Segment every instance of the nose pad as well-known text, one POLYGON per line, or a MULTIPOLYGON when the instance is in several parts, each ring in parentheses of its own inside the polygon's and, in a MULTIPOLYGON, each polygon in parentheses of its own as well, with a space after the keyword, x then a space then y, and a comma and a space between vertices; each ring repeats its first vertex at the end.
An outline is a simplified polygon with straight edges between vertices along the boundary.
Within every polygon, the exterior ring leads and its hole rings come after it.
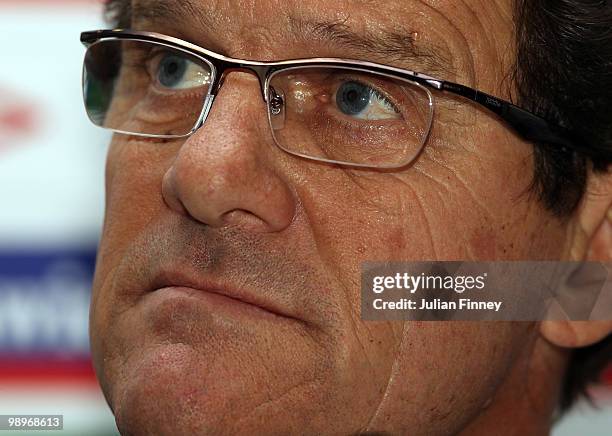
POLYGON ((213 103, 215 96, 212 94, 208 94, 205 99, 202 112, 200 116, 199 121, 194 129, 194 131, 198 129, 203 125, 207 118, 213 103))
POLYGON ((284 128, 285 121, 286 115, 286 111, 285 96, 282 90, 277 91, 274 87, 270 86, 269 91, 268 98, 268 102, 271 125, 274 130, 280 130, 284 128))

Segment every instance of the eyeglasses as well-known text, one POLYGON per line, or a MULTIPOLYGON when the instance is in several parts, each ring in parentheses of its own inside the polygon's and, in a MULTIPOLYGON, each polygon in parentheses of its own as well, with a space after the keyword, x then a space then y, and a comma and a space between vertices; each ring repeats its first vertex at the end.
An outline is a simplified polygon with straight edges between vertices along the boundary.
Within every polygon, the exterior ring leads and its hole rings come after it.
POLYGON ((180 39, 155 33, 124 30, 100 30, 81 33, 81 40, 87 47, 83 72, 83 95, 87 114, 94 124, 119 133, 154 138, 187 138, 203 125, 226 75, 233 71, 250 72, 258 77, 272 135, 278 147, 291 154, 323 162, 369 168, 400 168, 413 162, 422 150, 430 133, 434 114, 434 98, 431 91, 443 91, 469 99, 495 113, 527 140, 551 143, 574 148, 563 129, 506 101, 462 85, 437 79, 420 73, 369 62, 331 58, 320 58, 267 62, 240 60, 223 56, 180 39))

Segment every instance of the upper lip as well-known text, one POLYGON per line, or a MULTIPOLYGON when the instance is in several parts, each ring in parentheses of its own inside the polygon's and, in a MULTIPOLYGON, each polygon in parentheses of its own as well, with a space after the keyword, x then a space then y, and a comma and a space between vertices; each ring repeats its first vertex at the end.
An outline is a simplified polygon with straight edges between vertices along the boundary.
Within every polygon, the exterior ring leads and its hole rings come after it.
POLYGON ((160 270, 154 277, 146 292, 153 292, 156 290, 167 287, 185 287, 221 295, 238 301, 239 302, 249 304, 281 317, 297 319, 288 308, 282 307, 275 301, 254 291, 232 286, 227 283, 219 281, 215 281, 200 274, 193 274, 177 268, 160 270))

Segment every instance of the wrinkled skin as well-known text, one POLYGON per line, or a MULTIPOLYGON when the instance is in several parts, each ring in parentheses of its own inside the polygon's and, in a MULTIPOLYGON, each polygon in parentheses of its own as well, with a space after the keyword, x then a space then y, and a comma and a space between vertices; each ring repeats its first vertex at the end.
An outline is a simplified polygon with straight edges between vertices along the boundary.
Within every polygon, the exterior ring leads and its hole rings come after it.
MULTIPOLYGON (((294 157, 276 147, 271 137, 257 79, 237 71, 228 76, 205 125, 187 140, 164 143, 116 134, 108 153, 106 215, 95 280, 91 312, 91 340, 96 371, 121 431, 126 434, 353 434, 366 431, 416 435, 499 434, 504 427, 522 434, 546 434, 567 355, 541 338, 536 325, 525 323, 364 322, 360 319, 359 298, 360 263, 365 260, 474 259, 566 259, 570 246, 568 224, 551 216, 527 191, 532 175, 531 145, 524 142, 494 116, 472 104, 438 94, 434 128, 424 152, 411 167, 390 173, 334 167, 294 157), (164 269, 245 290, 277 308, 280 316, 244 303, 199 299, 190 293, 155 293, 155 274, 164 269)), ((326 41, 290 33, 287 15, 304 20, 341 20, 357 33, 381 28, 411 32, 418 46, 434 47, 448 65, 435 75, 472 86, 503 98, 511 97, 504 78, 512 62, 512 13, 510 1, 453 0, 391 1, 193 1, 197 12, 173 21, 134 18, 133 28, 170 34, 233 57, 264 60, 319 56, 364 57, 326 41)), ((392 64, 433 74, 424 60, 396 60, 392 64)), ((390 61, 370 55, 368 61, 390 61)))

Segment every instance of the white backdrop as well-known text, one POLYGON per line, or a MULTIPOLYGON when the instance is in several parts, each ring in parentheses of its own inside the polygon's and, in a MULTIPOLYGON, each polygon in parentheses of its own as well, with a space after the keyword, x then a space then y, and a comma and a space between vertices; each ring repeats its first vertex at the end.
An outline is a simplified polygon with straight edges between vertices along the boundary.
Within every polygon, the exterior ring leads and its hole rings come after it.
POLYGON ((87 325, 91 276, 103 209, 103 178, 104 158, 110 135, 90 125, 82 109, 80 79, 84 49, 79 40, 79 31, 103 27, 100 4, 92 1, 11 1, 1 0, 0 8, 0 414, 64 414, 64 434, 81 435, 116 435, 113 418, 100 392, 89 363, 87 325))

